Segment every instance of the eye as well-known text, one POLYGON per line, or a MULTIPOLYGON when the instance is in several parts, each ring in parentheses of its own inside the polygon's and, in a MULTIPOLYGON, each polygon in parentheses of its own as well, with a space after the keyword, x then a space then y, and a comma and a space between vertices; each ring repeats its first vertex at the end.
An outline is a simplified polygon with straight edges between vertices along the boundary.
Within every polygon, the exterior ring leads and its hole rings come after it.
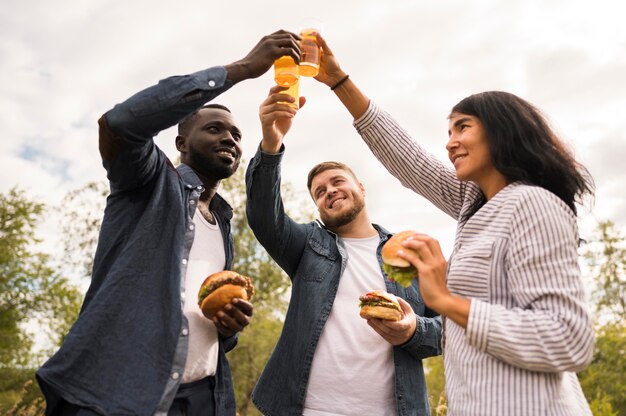
POLYGON ((231 133, 233 138, 238 142, 241 141, 242 136, 240 132, 236 130, 231 133))
POLYGON ((220 128, 218 126, 214 125, 210 125, 208 126, 207 127, 207 131, 213 134, 216 134, 220 132, 220 128))

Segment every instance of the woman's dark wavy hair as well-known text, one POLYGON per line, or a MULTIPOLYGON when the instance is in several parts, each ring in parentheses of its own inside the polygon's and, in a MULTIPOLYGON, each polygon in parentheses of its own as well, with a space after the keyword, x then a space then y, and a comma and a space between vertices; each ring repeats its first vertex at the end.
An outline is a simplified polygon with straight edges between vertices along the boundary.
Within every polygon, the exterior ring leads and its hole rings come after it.
MULTIPOLYGON (((546 189, 556 195, 568 205, 573 212, 577 213, 576 203, 581 203, 586 193, 593 197, 594 191, 593 180, 587 169, 575 160, 571 152, 550 127, 546 119, 536 107, 526 101, 512 94, 499 91, 489 91, 472 95, 465 98, 453 107, 451 112, 474 116, 480 119, 485 129, 492 161, 496 169, 505 176, 509 183, 516 181, 523 181, 546 189)), ((472 216, 484 203, 484 199, 475 203, 466 219, 472 216)))

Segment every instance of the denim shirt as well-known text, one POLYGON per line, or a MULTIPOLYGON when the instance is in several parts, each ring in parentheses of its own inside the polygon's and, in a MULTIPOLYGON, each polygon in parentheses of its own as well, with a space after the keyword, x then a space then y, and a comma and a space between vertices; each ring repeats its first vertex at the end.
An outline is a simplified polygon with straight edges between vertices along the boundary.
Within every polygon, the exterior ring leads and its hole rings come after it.
MULTIPOLYGON (((153 141, 153 137, 232 86, 223 67, 216 67, 185 76, 168 78, 117 105, 100 119, 100 151, 110 184, 110 190, 101 227, 91 280, 80 314, 61 347, 37 372, 37 378, 50 408, 60 396, 70 402, 109 415, 147 415, 167 413, 181 380, 185 364, 188 342, 188 323, 182 311, 183 301, 197 302, 197 293, 184 293, 184 278, 189 253, 194 237, 193 217, 199 197, 204 190, 202 182, 189 166, 182 164, 176 169, 153 141)), ((220 338, 215 393, 217 415, 235 415, 234 391, 225 352, 235 347, 237 337, 220 338)), ((227 269, 231 267, 233 259, 233 241, 230 231, 231 207, 217 194, 210 203, 223 235, 227 269)))
MULTIPOLYGON (((257 238, 272 257, 289 276, 292 282, 291 300, 280 338, 253 392, 253 401, 264 415, 302 415, 313 357, 323 328, 332 308, 339 282, 347 261, 347 256, 341 238, 314 222, 305 224, 297 223, 285 214, 280 191, 280 163, 283 153, 269 154, 259 151, 250 162, 246 174, 248 221, 257 238)), ((405 288, 389 280, 382 271, 381 247, 391 235, 381 227, 374 225, 381 238, 377 255, 387 290, 406 300, 417 315, 417 330, 411 339, 404 344, 393 348, 393 357, 395 369, 395 392, 398 415, 429 415, 430 411, 423 369, 421 359, 441 354, 441 320, 437 313, 426 308, 415 281, 410 287, 405 288)))

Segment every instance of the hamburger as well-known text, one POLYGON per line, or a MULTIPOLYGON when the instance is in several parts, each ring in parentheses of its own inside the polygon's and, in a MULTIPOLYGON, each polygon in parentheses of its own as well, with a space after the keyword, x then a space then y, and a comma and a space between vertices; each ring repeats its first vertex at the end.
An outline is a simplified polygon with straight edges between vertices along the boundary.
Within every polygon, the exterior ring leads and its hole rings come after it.
POLYGON ((234 271, 228 270, 224 270, 208 276, 201 285, 198 295, 198 303, 203 313, 207 318, 212 319, 216 313, 235 298, 240 298, 244 300, 251 300, 254 294, 254 288, 250 278, 246 276, 241 275, 234 271))
POLYGON ((360 316, 365 319, 377 318, 385 320, 397 321, 401 319, 402 315, 402 311, 396 296, 390 293, 380 290, 375 290, 365 293, 359 297, 360 316))
POLYGON ((410 263, 397 255, 398 250, 409 251, 401 245, 407 238, 417 234, 413 231, 403 231, 394 235, 383 245, 381 253, 383 264, 383 271, 388 275, 389 279, 398 283, 404 287, 409 287, 413 278, 418 278, 418 270, 410 263))

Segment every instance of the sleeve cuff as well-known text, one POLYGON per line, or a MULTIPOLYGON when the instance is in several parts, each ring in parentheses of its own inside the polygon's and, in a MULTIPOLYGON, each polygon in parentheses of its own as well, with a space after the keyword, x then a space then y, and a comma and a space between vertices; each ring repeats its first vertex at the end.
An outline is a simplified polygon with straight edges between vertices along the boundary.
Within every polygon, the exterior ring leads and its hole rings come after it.
POLYGON ((416 322, 416 329, 412 337, 408 341, 398 347, 411 350, 410 349, 421 345, 425 336, 426 328, 424 320, 420 318, 417 314, 415 314, 416 322))
POLYGON ((262 164, 276 164, 280 163, 284 154, 285 149, 285 145, 281 144, 280 150, 276 153, 270 153, 264 152, 261 148, 260 142, 256 152, 259 157, 262 164))
POLYGON ((378 114, 380 110, 378 106, 371 100, 370 101, 368 107, 364 114, 353 122, 354 126, 357 130, 360 133, 365 130, 372 125, 378 114))
POLYGON ((487 303, 474 299, 471 300, 470 311, 466 331, 466 339, 468 343, 481 351, 486 352, 488 345, 488 340, 490 317, 490 307, 487 303))
POLYGON ((227 70, 222 66, 217 66, 195 72, 191 75, 194 79, 197 86, 203 90, 208 90, 227 89, 233 86, 233 82, 227 79, 227 70))

